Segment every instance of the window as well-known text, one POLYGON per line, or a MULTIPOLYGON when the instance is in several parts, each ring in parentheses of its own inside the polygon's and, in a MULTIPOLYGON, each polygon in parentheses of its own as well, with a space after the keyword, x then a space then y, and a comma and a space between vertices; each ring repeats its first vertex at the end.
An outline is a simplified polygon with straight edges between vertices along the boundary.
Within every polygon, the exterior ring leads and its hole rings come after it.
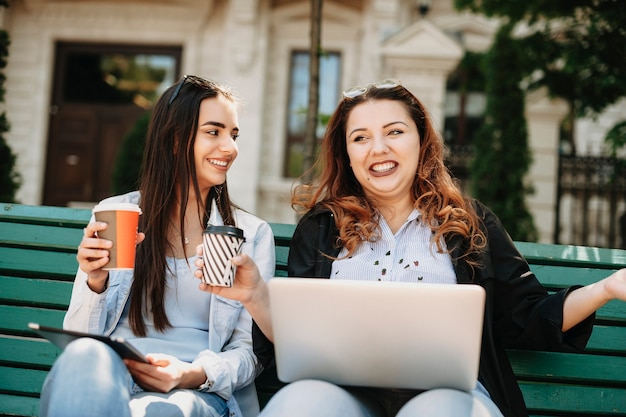
POLYGON ((461 146, 470 145, 474 134, 483 122, 486 103, 485 86, 485 78, 480 66, 482 54, 467 52, 465 56, 457 68, 450 76, 447 83, 445 105, 445 139, 447 144, 452 146, 456 145, 461 146))
MULTIPOLYGON (((291 57, 287 122, 287 139, 285 161, 283 172, 285 177, 299 177, 303 172, 303 164, 305 147, 306 117, 308 103, 309 75, 309 55, 307 51, 293 51, 291 57)), ((320 58, 320 75, 318 117, 319 122, 316 132, 318 141, 322 139, 328 118, 337 106, 339 98, 340 58, 339 53, 327 53, 320 58)))
POLYGON ((470 52, 466 52, 466 54, 457 68, 450 76, 447 83, 444 112, 445 116, 444 133, 445 142, 450 151, 447 161, 449 168, 456 177, 465 182, 469 177, 469 165, 472 155, 472 144, 473 138, 484 122, 484 113, 486 105, 485 84, 485 78, 481 66, 482 54, 470 52))

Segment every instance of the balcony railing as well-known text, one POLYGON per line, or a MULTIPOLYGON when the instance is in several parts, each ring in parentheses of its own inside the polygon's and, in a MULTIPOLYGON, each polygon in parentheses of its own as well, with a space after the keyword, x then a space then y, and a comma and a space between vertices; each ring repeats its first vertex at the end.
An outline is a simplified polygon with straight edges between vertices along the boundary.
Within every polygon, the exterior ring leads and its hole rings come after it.
MULTIPOLYGON (((558 174, 559 179, 555 187, 557 195, 553 243, 580 245, 614 248, 626 248, 626 185, 626 160, 606 157, 580 156, 572 156, 560 155, 558 174)), ((472 156, 472 146, 450 146, 449 152, 446 158, 450 169, 466 188, 469 193, 469 166, 472 156)))

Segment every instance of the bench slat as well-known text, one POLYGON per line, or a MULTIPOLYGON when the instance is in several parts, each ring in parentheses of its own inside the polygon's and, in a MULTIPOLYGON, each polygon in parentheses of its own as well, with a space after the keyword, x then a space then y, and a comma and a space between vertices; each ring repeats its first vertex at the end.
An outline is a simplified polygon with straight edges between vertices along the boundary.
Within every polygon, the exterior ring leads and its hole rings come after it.
POLYGON ((21 337, 7 337, 0 336, 0 363, 14 367, 33 368, 39 367, 42 369, 49 369, 60 353, 58 348, 47 340, 21 337))
POLYGON ((12 416, 13 415, 29 417, 37 417, 39 414, 39 398, 32 398, 21 396, 4 394, 0 394, 0 415, 12 416))
POLYGON ((76 253, 58 252, 53 252, 49 251, 7 247, 0 247, 0 272, 5 274, 14 273, 18 273, 23 276, 33 276, 37 277, 46 276, 58 276, 67 278, 73 280, 78 268, 78 264, 76 258, 76 253))
POLYGON ((284 246, 289 247, 291 238, 295 229, 295 225, 291 224, 277 223, 269 223, 275 238, 276 246, 284 246))
POLYGON ((518 249, 530 263, 537 264, 569 265, 573 266, 613 269, 622 267, 626 267, 626 251, 617 249, 586 247, 569 245, 547 244, 541 244, 529 242, 517 242, 516 240, 515 244, 518 249))
POLYGON ((11 246, 41 248, 48 250, 56 250, 75 253, 84 233, 82 229, 72 229, 55 226, 48 226, 25 224, 0 222, 0 245, 7 246, 11 246))
POLYGON ((616 268, 610 269, 603 269, 583 267, 576 267, 553 265, 540 265, 530 263, 530 267, 532 271, 542 283, 543 285, 552 290, 556 290, 569 287, 573 285, 587 285, 598 281, 607 277, 617 270, 616 268))
POLYGON ((542 380, 549 379, 555 382, 580 383, 580 382, 626 386, 626 357, 607 356, 550 352, 538 352, 514 350, 509 350, 508 355, 517 378, 524 380, 530 379, 535 380, 542 380))
POLYGON ((282 247, 276 246, 275 249, 276 263, 281 266, 287 267, 288 256, 289 252, 289 248, 287 247, 282 247))
POLYGON ((595 325, 592 333, 586 347, 586 351, 594 353, 600 353, 626 355, 625 347, 626 345, 626 328, 622 327, 595 325))
POLYGON ((626 326, 626 303, 618 300, 612 300, 596 312, 596 321, 610 321, 612 325, 626 326))
POLYGON ((65 310, 55 310, 21 306, 4 306, 0 305, 0 331, 4 333, 22 335, 34 336, 35 334, 28 327, 28 322, 34 322, 45 325, 61 328, 65 314, 65 310))
POLYGON ((0 276, 0 302, 5 302, 10 301, 10 304, 20 304, 36 306, 50 306, 62 309, 67 309, 70 299, 72 287, 73 283, 66 281, 60 281, 18 277, 0 276))
POLYGON ((553 415, 562 415, 561 413, 574 413, 578 416, 583 415, 598 417, 605 415, 625 415, 626 411, 626 388, 610 388, 591 386, 561 385, 556 384, 520 382, 520 387, 530 413, 560 413, 553 415))
POLYGON ((596 322, 609 322, 613 325, 626 326, 626 303, 619 301, 614 300, 608 303, 596 312, 596 322))
POLYGON ((54 225, 65 227, 82 229, 91 217, 91 211, 87 209, 83 209, 52 206, 40 206, 24 205, 9 203, 0 203, 0 221, 31 224, 54 225))
POLYGON ((296 225, 276 223, 270 223, 275 240, 275 249, 276 261, 275 276, 283 277, 287 277, 287 265, 290 242, 292 235, 296 225))
POLYGON ((19 393, 23 395, 34 397, 39 396, 40 391, 48 371, 28 369, 0 366, 0 375, 3 375, 0 379, 0 392, 5 393, 19 393))

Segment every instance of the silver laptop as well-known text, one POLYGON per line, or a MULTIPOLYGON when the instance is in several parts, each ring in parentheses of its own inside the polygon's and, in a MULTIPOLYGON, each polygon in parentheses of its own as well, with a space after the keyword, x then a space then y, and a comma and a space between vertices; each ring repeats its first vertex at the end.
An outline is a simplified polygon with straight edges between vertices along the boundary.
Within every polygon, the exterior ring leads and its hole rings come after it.
POLYGON ((339 280, 300 278, 275 278, 269 281, 269 289, 278 379, 285 382, 307 379, 322 379, 340 385, 412 389, 453 388, 466 391, 475 388, 478 372, 485 298, 484 289, 477 285, 460 285, 339 280))

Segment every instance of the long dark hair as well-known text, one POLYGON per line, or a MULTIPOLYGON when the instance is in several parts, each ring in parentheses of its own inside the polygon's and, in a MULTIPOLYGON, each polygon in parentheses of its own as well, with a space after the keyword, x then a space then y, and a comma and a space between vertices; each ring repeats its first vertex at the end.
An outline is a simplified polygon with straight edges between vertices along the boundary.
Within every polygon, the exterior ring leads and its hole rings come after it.
POLYGON ((197 77, 189 78, 185 77, 165 91, 154 106, 147 133, 140 186, 141 202, 140 230, 146 234, 145 239, 138 247, 130 300, 129 322, 134 335, 146 336, 146 327, 142 317, 144 313, 152 315, 155 329, 162 332, 171 325, 164 309, 164 297, 166 285, 166 254, 171 246, 168 236, 173 208, 179 205, 179 225, 181 245, 185 248, 184 223, 190 185, 195 191, 198 207, 205 207, 201 224, 206 224, 210 214, 212 200, 216 201, 218 210, 225 224, 234 225, 233 204, 230 199, 226 182, 212 187, 206 196, 201 196, 196 174, 194 149, 200 106, 202 100, 220 95, 235 103, 236 99, 228 88, 197 77), (180 193, 180 203, 177 198, 177 188, 180 193))
POLYGON ((479 221, 471 202, 463 196, 461 189, 452 177, 444 163, 444 142, 420 100, 402 85, 398 85, 381 88, 371 85, 362 88, 362 92, 356 96, 343 98, 330 119, 322 142, 321 149, 313 169, 320 173, 319 178, 312 184, 303 184, 295 188, 291 204, 297 212, 305 212, 317 206, 325 207, 333 212, 338 229, 341 243, 351 255, 361 241, 378 238, 380 231, 376 220, 377 212, 374 203, 366 197, 350 166, 346 142, 346 124, 351 111, 361 103, 374 100, 391 100, 401 102, 415 123, 420 137, 419 162, 411 190, 414 206, 421 211, 424 220, 434 231, 432 242, 442 251, 440 240, 457 234, 468 240, 467 250, 462 256, 471 255, 485 246, 485 237, 479 226, 479 221))

